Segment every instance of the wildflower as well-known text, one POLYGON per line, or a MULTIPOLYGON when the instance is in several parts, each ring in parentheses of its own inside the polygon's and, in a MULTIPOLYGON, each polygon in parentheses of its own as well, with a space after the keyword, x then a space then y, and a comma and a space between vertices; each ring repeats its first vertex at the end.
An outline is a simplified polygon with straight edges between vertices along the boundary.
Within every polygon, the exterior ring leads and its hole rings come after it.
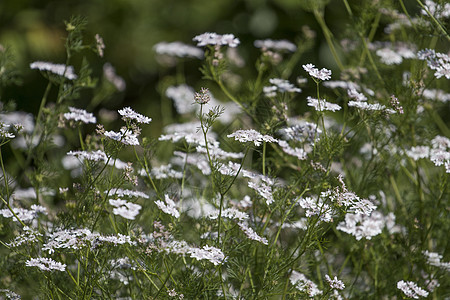
POLYGON ((420 296, 425 297, 427 297, 429 293, 421 288, 417 286, 417 284, 411 281, 406 282, 402 280, 397 282, 397 288, 401 290, 406 296, 410 298, 419 299, 420 296))
MULTIPOLYGON (((7 289, 0 289, 0 293, 4 293, 6 297, 6 299, 16 300, 20 300, 21 299, 20 295, 19 295, 12 291, 7 289)), ((2 46, 0 44, 0 52, 2 46)))
POLYGON ((22 245, 23 244, 31 244, 37 242, 38 242, 38 237, 42 237, 42 234, 32 228, 28 227, 29 226, 24 226, 23 229, 24 232, 15 238, 14 240, 6 244, 10 247, 18 247, 22 245))
POLYGON ((119 215, 124 218, 131 220, 134 220, 137 215, 138 215, 141 208, 142 208, 140 205, 129 202, 125 200, 120 199, 114 200, 116 199, 110 199, 109 202, 112 206, 114 206, 113 212, 115 215, 119 215))
POLYGON ((436 3, 430 0, 425 0, 425 9, 421 9, 421 14, 427 16, 429 16, 428 15, 427 11, 436 18, 440 19, 441 18, 449 18, 450 16, 450 4, 446 3, 443 5, 436 4, 436 3))
POLYGON ((225 256, 221 250, 212 246, 203 246, 203 248, 195 248, 193 247, 188 250, 188 252, 192 258, 194 258, 198 260, 202 260, 205 259, 209 261, 215 265, 223 264, 226 260, 225 256))
POLYGON ((291 42, 286 40, 275 40, 268 39, 264 40, 255 40, 253 45, 257 48, 261 48, 264 50, 262 51, 269 49, 277 51, 283 51, 294 52, 297 50, 297 46, 291 42))
POLYGON ((263 87, 263 91, 266 96, 270 98, 271 97, 275 97, 277 91, 281 93, 289 92, 290 93, 300 93, 302 89, 296 87, 292 84, 289 81, 277 78, 273 78, 268 80, 273 85, 271 86, 267 86, 263 87))
POLYGON ((127 196, 128 197, 136 197, 147 199, 149 198, 149 196, 143 192, 126 189, 117 188, 110 191, 110 195, 116 195, 119 197, 127 196))
POLYGON ((202 87, 200 92, 196 92, 194 96, 194 98, 195 102, 202 105, 208 103, 211 99, 211 98, 209 94, 209 90, 206 88, 204 88, 202 87))
MULTIPOLYGON (((171 164, 166 164, 168 165, 162 165, 158 167, 153 167, 150 172, 151 176, 157 179, 161 179, 174 178, 180 179, 183 177, 183 173, 175 170, 173 169, 171 164)), ((142 169, 140 173, 141 176, 145 176, 147 175, 144 169, 142 169)))
POLYGON ((296 157, 300 160, 305 160, 307 155, 306 151, 300 148, 295 147, 295 148, 290 147, 290 146, 287 142, 283 140, 279 140, 278 143, 281 148, 282 148, 283 152, 284 152, 292 156, 296 157))
POLYGON ((165 203, 160 200, 155 201, 155 203, 158 207, 159 209, 168 214, 174 216, 172 217, 179 218, 180 216, 180 214, 176 207, 176 206, 175 202, 172 199, 171 200, 167 194, 165 196, 165 203))
POLYGON ((313 282, 311 280, 307 279, 305 275, 294 270, 293 270, 289 278, 291 283, 292 284, 299 290, 304 292, 308 294, 309 297, 314 297, 322 294, 323 292, 319 290, 317 285, 313 282))
POLYGON ((363 101, 367 101, 367 97, 362 93, 359 93, 356 89, 352 88, 347 90, 348 97, 356 101, 362 102, 363 101))
POLYGON ((435 71, 434 76, 439 79, 444 76, 448 79, 450 79, 450 58, 448 55, 441 53, 437 53, 431 49, 423 49, 425 50, 420 50, 417 54, 418 59, 426 61, 429 68, 435 71))
POLYGON ((26 261, 26 266, 31 267, 37 267, 42 270, 45 271, 57 270, 60 271, 65 271, 66 267, 66 265, 59 262, 57 262, 50 258, 45 258, 39 257, 41 258, 32 258, 26 261))
POLYGON ((310 106, 314 107, 317 111, 333 111, 333 112, 337 111, 341 109, 341 106, 338 105, 333 103, 327 102, 326 100, 320 99, 316 99, 308 96, 307 99, 307 105, 310 106))
POLYGON ((245 234, 249 239, 254 240, 260 242, 265 245, 268 245, 268 241, 266 238, 262 237, 261 237, 250 227, 246 223, 242 222, 239 222, 238 225, 245 234))
POLYGON ((160 42, 153 47, 156 53, 162 55, 167 55, 177 57, 190 57, 195 58, 202 59, 204 55, 202 50, 196 47, 179 42, 173 42, 169 43, 165 42, 160 42))
POLYGON ((37 69, 41 71, 48 71, 57 75, 66 77, 67 79, 72 80, 77 79, 77 75, 75 74, 73 66, 67 66, 63 64, 54 64, 49 62, 37 61, 30 64, 30 68, 33 69, 37 69))
POLYGON ((273 142, 277 142, 277 139, 276 139, 269 135, 263 135, 255 130, 252 129, 248 130, 238 130, 235 132, 226 136, 230 138, 234 137, 237 141, 245 143, 246 142, 253 142, 256 146, 260 146, 262 141, 263 142, 267 142, 271 143, 273 142))
POLYGON ((330 288, 339 290, 343 290, 345 287, 344 283, 335 276, 334 279, 331 279, 326 273, 325 278, 326 280, 330 286, 330 288))
POLYGON ((137 134, 136 134, 124 127, 122 127, 119 132, 112 131, 108 131, 104 132, 104 135, 109 138, 113 140, 118 141, 126 145, 139 145, 139 142, 137 138, 137 134))
POLYGON ((402 56, 395 51, 389 48, 383 48, 378 50, 377 49, 376 53, 380 58, 381 62, 382 62, 388 65, 396 64, 400 64, 403 60, 402 56))
POLYGON ((326 222, 332 222, 333 220, 332 216, 331 215, 332 210, 331 207, 320 199, 317 200, 310 197, 308 197, 302 198, 304 197, 298 199, 298 202, 300 206, 304 209, 305 209, 305 213, 306 217, 310 217, 316 215, 318 216, 321 221, 326 222))
POLYGON ((126 84, 124 79, 116 74, 115 69, 110 63, 105 63, 103 66, 103 73, 106 79, 114 85, 117 90, 121 92, 125 90, 126 88, 126 84))
POLYGON ((197 46, 216 45, 220 46, 222 45, 226 45, 230 47, 237 47, 240 43, 239 39, 235 38, 233 34, 230 34, 220 35, 216 33, 207 33, 209 32, 199 35, 195 36, 192 40, 197 41, 197 46))
POLYGON ((66 154, 69 156, 74 156, 82 160, 86 159, 87 160, 96 162, 101 161, 106 162, 107 160, 107 156, 102 150, 99 150, 95 151, 70 151, 66 154))
POLYGON ((168 87, 165 93, 167 97, 172 99, 174 101, 175 107, 178 113, 183 114, 192 112, 196 110, 196 107, 192 105, 192 100, 195 96, 195 92, 194 89, 187 85, 183 84, 178 86, 172 86, 168 87))
POLYGON ((244 170, 242 172, 243 176, 250 179, 248 183, 248 187, 249 187, 256 191, 259 195, 265 199, 266 199, 266 204, 269 205, 273 203, 274 201, 272 186, 275 184, 274 180, 268 177, 263 175, 257 174, 244 170))
POLYGON ((363 237, 369 240, 373 237, 381 233, 386 224, 386 217, 383 216, 383 214, 375 210, 370 216, 365 215, 356 213, 347 213, 345 216, 345 221, 338 223, 337 229, 352 235, 355 236, 356 240, 361 240, 363 237))
POLYGON ((134 120, 138 123, 150 124, 149 123, 153 120, 136 112, 129 107, 125 107, 125 108, 118 110, 118 113, 123 117, 121 118, 125 121, 129 121, 134 120))
POLYGON ((231 176, 236 176, 238 173, 242 165, 229 161, 227 165, 225 164, 220 164, 218 170, 222 175, 231 176))
POLYGON ((441 262, 441 260, 443 257, 443 256, 437 253, 426 250, 422 252, 427 259, 427 263, 432 266, 435 266, 443 269, 447 271, 450 271, 450 262, 441 262))
POLYGON ((13 133, 9 132, 8 131, 10 127, 10 125, 5 124, 2 122, 0 122, 0 137, 10 139, 15 138, 15 135, 13 133))
MULTIPOLYGON (((222 210, 221 217, 224 218, 235 219, 241 221, 245 220, 249 218, 249 215, 234 208, 229 208, 222 210)), ((214 220, 218 218, 220 212, 219 210, 215 210, 213 211, 208 213, 207 216, 210 219, 214 220)))
POLYGON ((104 53, 105 45, 102 37, 98 34, 95 35, 96 43, 96 48, 98 53, 100 57, 103 57, 104 53))
POLYGON ((77 122, 79 121, 86 124, 91 123, 96 123, 96 119, 92 113, 89 113, 85 110, 72 107, 69 107, 69 113, 64 113, 64 118, 67 120, 73 120, 77 122))
POLYGON ((37 218, 39 212, 40 213, 46 215, 47 215, 47 210, 45 207, 38 205, 32 205, 30 210, 22 208, 15 208, 17 207, 12 208, 12 209, 14 213, 13 215, 13 213, 8 209, 1 209, 0 211, 0 215, 6 218, 11 218, 18 223, 17 217, 18 219, 19 219, 23 222, 26 222, 31 221, 37 218), (16 214, 17 218, 14 216, 14 214, 16 214))
POLYGON ((391 95, 390 100, 391 105, 394 107, 395 111, 400 112, 398 113, 403 114, 403 108, 400 104, 399 100, 393 95, 391 95))
POLYGON ((320 70, 319 70, 312 64, 307 64, 302 66, 305 71, 312 77, 323 81, 331 79, 331 70, 330 70, 323 68, 320 70))
POLYGON ((425 98, 433 100, 437 100, 445 103, 449 101, 450 101, 450 93, 446 93, 442 90, 438 89, 424 89, 422 93, 422 96, 425 98))

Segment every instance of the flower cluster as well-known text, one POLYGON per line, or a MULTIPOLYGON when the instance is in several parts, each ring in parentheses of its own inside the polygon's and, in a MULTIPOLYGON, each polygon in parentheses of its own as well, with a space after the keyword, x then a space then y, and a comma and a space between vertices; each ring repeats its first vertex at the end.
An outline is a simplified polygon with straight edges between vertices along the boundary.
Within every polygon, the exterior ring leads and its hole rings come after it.
POLYGON ((66 120, 72 120, 77 122, 81 122, 86 124, 91 123, 96 123, 96 119, 94 115, 91 113, 89 113, 85 110, 72 107, 68 107, 70 112, 66 113, 63 115, 66 120))
POLYGON ((50 258, 45 258, 41 257, 39 258, 30 258, 30 259, 26 261, 26 266, 31 267, 37 267, 42 270, 45 271, 50 271, 54 270, 61 271, 65 271, 66 267, 66 265, 59 262, 57 262, 50 258))
POLYGON ((285 92, 292 93, 300 93, 301 89, 296 87, 292 84, 289 81, 277 78, 273 78, 268 81, 273 85, 269 86, 265 86, 263 89, 264 94, 268 97, 271 98, 276 96, 276 92, 285 93, 285 92))
POLYGON ((445 165, 446 173, 450 173, 450 141, 448 138, 441 136, 437 136, 431 141, 432 147, 430 147, 425 145, 421 146, 414 146, 410 149, 406 151, 406 155, 416 161, 423 158, 428 158, 437 166, 445 165))
POLYGON ((176 218, 180 218, 180 214, 174 201, 166 194, 165 197, 165 204, 163 201, 159 200, 155 201, 155 203, 159 209, 166 213, 167 214, 171 215, 176 218))
POLYGON ((194 258, 198 260, 207 260, 214 264, 214 265, 218 265, 223 264, 226 260, 226 258, 223 252, 219 249, 215 247, 211 246, 204 246, 201 248, 197 248, 191 247, 188 251, 188 252, 192 258, 194 258))
POLYGON ((316 111, 331 111, 335 112, 336 111, 341 110, 341 106, 337 105, 339 104, 330 103, 323 99, 318 99, 308 96, 307 99, 307 105, 310 106, 314 107, 316 111))
POLYGON ((255 40, 253 45, 257 48, 261 48, 263 50, 268 50, 283 51, 294 52, 297 50, 297 46, 291 42, 286 40, 277 40, 268 39, 264 40, 255 40))
POLYGON ((113 213, 122 217, 130 220, 134 220, 137 215, 138 215, 140 210, 142 207, 138 204, 132 203, 125 200, 119 199, 110 199, 109 201, 110 205, 114 206, 113 213))
POLYGON ((74 156, 81 160, 87 160, 96 162, 101 161, 106 162, 107 160, 107 156, 102 150, 98 150, 96 151, 70 151, 66 154, 69 156, 74 156))
POLYGON ((323 68, 320 70, 314 67, 316 66, 312 64, 307 64, 302 66, 305 71, 312 77, 316 79, 324 81, 327 80, 331 79, 331 74, 332 74, 331 70, 330 70, 323 68))
POLYGON ((125 121, 131 121, 133 120, 139 123, 149 124, 152 120, 152 119, 137 113, 129 107, 125 107, 125 108, 118 110, 118 113, 123 117, 121 118, 125 121))
POLYGON ((30 68, 33 69, 37 69, 41 71, 47 71, 55 74, 61 76, 63 76, 70 80, 74 80, 77 79, 77 75, 75 73, 73 66, 67 66, 63 64, 56 64, 48 62, 38 61, 37 61, 30 64, 30 68))
POLYGON ((411 281, 406 281, 400 280, 402 281, 397 282, 397 288, 401 290, 406 296, 410 298, 419 299, 419 297, 427 297, 429 293, 421 288, 417 286, 417 284, 411 281))
POLYGON ((307 279, 305 275, 301 273, 294 270, 293 270, 290 277, 290 281, 292 285, 293 285, 299 290, 308 294, 309 297, 314 297, 322 294, 323 293, 318 287, 315 283, 308 279, 307 279))
POLYGON ((137 137, 138 135, 130 130, 124 127, 122 127, 119 132, 112 131, 108 131, 104 132, 104 135, 108 138, 113 140, 118 141, 126 145, 139 145, 139 141, 137 137))
POLYGON ((326 274, 325 277, 326 280, 330 286, 330 288, 339 290, 343 290, 345 287, 344 283, 335 276, 334 279, 331 279, 329 275, 326 274))
POLYGON ((118 91, 123 92, 126 88, 126 83, 124 79, 116 74, 115 69, 110 63, 105 63, 103 66, 103 72, 106 79, 113 84, 118 91))
POLYGON ((429 68, 435 71, 434 76, 439 79, 444 76, 448 79, 450 79, 450 58, 447 54, 441 53, 437 53, 432 49, 423 49, 425 50, 420 50, 417 54, 418 59, 426 61, 429 68))
POLYGON ((189 57, 201 59, 204 57, 202 50, 196 47, 179 42, 173 42, 169 43, 165 42, 161 42, 154 45, 154 49, 157 54, 178 57, 189 57))
POLYGON ((237 38, 232 34, 226 34, 222 35, 215 33, 211 33, 207 32, 196 36, 192 39, 197 42, 197 46, 199 47, 209 45, 215 45, 219 46, 226 45, 230 47, 237 47, 240 43, 239 39, 237 38))
POLYGON ((277 139, 276 139, 269 135, 264 135, 253 129, 249 129, 251 130, 238 130, 235 132, 231 134, 230 134, 226 136, 230 138, 234 137, 237 141, 244 143, 249 142, 253 142, 256 146, 260 146, 262 142, 266 142, 270 143, 277 142, 277 139))

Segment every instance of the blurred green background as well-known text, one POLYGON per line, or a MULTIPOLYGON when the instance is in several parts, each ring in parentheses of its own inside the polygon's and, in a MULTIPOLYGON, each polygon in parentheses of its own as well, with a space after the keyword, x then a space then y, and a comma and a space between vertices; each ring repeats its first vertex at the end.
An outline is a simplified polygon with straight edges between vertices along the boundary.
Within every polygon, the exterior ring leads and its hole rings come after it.
MULTIPOLYGON (((116 109, 128 104, 158 121, 159 117, 154 110, 159 110, 161 97, 157 90, 157 82, 168 74, 175 74, 173 70, 161 68, 156 61, 153 46, 160 41, 180 41, 193 45, 192 37, 205 32, 234 33, 241 41, 238 51, 247 63, 245 74, 252 74, 256 58, 260 55, 260 51, 253 46, 254 39, 285 39, 295 42, 303 37, 302 26, 307 25, 318 34, 313 47, 299 60, 303 64, 310 62, 337 71, 336 65, 314 15, 306 9, 311 2, 318 4, 319 0, 241 0, 237 1, 223 0, 77 0, 68 1, 55 0, 0 0, 0 44, 12 47, 23 79, 22 87, 10 87, 3 92, 1 101, 13 99, 18 103, 17 109, 32 112, 37 111, 46 83, 45 79, 37 72, 29 69, 29 63, 39 60, 61 63, 65 62, 64 39, 66 35, 64 21, 75 15, 85 16, 89 22, 85 34, 85 43, 93 43, 95 34, 102 36, 106 46, 104 58, 100 58, 87 51, 78 56, 86 56, 94 70, 94 75, 100 75, 104 62, 110 62, 116 68, 116 72, 126 80, 127 88, 126 92, 114 96, 107 105, 109 109, 116 109)), ((319 1, 325 3, 325 20, 338 41, 352 25, 342 0, 319 1)), ((187 83, 197 88, 201 75, 198 70, 201 64, 199 60, 192 59, 185 62, 184 67, 187 83)), ((300 74, 304 75, 299 64, 291 79, 300 74)), ((362 4, 360 0, 348 1, 353 8, 362 4)), ((408 8, 417 9, 414 1, 405 1, 408 8)), ((89 95, 76 107, 87 107, 83 101, 89 101, 89 95)), ((75 69, 80 67, 74 61, 75 69)))

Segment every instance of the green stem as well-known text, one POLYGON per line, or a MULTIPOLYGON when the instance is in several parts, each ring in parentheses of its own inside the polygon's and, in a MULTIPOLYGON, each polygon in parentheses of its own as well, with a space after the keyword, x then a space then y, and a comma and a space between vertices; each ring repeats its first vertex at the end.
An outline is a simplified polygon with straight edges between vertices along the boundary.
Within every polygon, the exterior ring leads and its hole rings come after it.
POLYGON ((442 33, 444 34, 448 41, 449 40, 450 42, 450 36, 445 29, 437 19, 432 15, 428 9, 420 0, 416 0, 419 5, 424 10, 437 26, 442 33))

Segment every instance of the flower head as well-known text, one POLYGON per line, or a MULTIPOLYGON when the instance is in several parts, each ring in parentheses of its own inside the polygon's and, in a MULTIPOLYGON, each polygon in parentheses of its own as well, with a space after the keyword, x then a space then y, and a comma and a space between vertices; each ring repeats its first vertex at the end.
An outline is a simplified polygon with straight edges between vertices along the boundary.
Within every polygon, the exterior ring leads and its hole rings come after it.
POLYGON ((323 68, 320 70, 314 67, 316 66, 312 64, 307 64, 302 66, 305 71, 309 73, 310 76, 317 79, 322 80, 322 81, 331 79, 331 70, 330 70, 323 68))

